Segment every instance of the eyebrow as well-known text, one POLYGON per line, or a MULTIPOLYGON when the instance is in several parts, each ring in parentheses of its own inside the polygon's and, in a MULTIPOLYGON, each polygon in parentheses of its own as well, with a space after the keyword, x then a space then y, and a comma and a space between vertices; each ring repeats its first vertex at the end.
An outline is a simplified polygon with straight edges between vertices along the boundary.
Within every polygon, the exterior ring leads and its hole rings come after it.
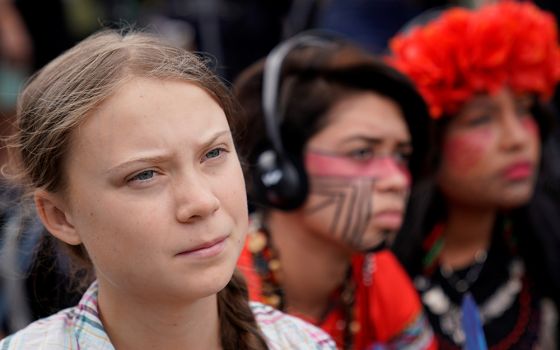
POLYGON ((498 107, 495 102, 490 99, 487 97, 477 97, 479 98, 472 101, 474 102, 466 106, 465 111, 474 111, 492 109, 497 109, 498 107))
POLYGON ((224 130, 222 130, 217 132, 212 135, 210 139, 202 144, 202 148, 208 147, 209 146, 216 142, 219 138, 225 135, 231 135, 231 131, 228 129, 224 130))
MULTIPOLYGON (((169 160, 169 156, 165 155, 157 155, 153 156, 150 156, 134 158, 123 162, 107 170, 106 173, 114 173, 127 168, 134 164, 139 163, 162 163, 169 160)), ((223 136, 231 133, 232 132, 228 129, 216 132, 212 135, 209 140, 201 144, 201 148, 205 148, 216 142, 216 140, 223 136)))
MULTIPOLYGON (((346 139, 341 142, 341 145, 347 144, 351 142, 358 141, 366 142, 367 143, 373 145, 379 145, 383 143, 385 141, 380 137, 372 137, 360 135, 356 135, 358 136, 353 136, 346 139)), ((408 147, 412 145, 411 139, 406 141, 398 141, 397 144, 398 147, 408 147)))

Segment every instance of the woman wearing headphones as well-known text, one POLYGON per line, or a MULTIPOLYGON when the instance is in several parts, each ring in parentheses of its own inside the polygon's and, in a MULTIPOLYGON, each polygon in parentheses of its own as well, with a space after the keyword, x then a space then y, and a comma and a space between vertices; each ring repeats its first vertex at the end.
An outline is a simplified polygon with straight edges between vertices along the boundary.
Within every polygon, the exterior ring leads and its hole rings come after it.
POLYGON ((420 162, 414 155, 425 143, 417 135, 425 135, 422 119, 428 117, 424 103, 407 79, 397 72, 350 45, 339 41, 303 34, 280 45, 266 59, 245 70, 236 83, 236 94, 250 119, 240 152, 248 157, 251 182, 249 191, 256 209, 253 226, 239 264, 248 281, 250 297, 302 318, 320 327, 332 335, 340 349, 369 349, 378 346, 404 347, 416 349, 435 348, 434 338, 412 284, 391 253, 380 250, 401 226, 412 177, 420 168, 420 162))

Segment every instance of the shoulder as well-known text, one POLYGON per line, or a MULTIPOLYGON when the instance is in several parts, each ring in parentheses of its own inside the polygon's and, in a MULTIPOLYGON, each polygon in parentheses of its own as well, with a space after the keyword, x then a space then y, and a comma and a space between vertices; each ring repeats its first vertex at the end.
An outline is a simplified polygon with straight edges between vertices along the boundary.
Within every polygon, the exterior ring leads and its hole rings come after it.
POLYGON ((387 292, 389 297, 393 299, 394 288, 403 289, 409 294, 416 295, 415 289, 410 278, 400 263, 391 251, 386 250, 378 253, 355 256, 353 260, 354 278, 367 287, 373 288, 379 293, 387 292))
POLYGON ((250 305, 258 325, 265 337, 270 349, 297 349, 301 350, 312 349, 337 349, 334 341, 323 331, 295 317, 283 313, 269 306, 256 302, 251 302, 250 305))
POLYGON ((373 298, 380 303, 382 308, 387 307, 386 312, 391 312, 399 311, 405 318, 410 319, 414 318, 421 309, 421 303, 415 288, 410 278, 395 257, 391 251, 384 251, 376 254, 372 254, 369 258, 374 260, 372 269, 373 273, 371 286, 373 290, 373 298))
POLYGON ((423 312, 419 297, 412 282, 391 251, 384 251, 379 253, 366 255, 362 262, 361 275, 354 276, 358 279, 357 293, 368 302, 362 301, 367 309, 368 317, 375 326, 378 340, 386 342, 403 338, 429 344, 429 339, 425 340, 423 335, 431 335, 431 330, 423 312), (369 278, 369 283, 364 282, 367 274, 369 278), (412 337, 413 333, 421 336, 416 338, 412 337))
POLYGON ((388 251, 384 251, 379 253, 369 255, 365 258, 371 260, 369 265, 372 265, 371 272, 373 275, 373 279, 377 281, 383 281, 383 283, 373 283, 376 287, 381 289, 385 288, 391 290, 397 286, 404 287, 412 293, 415 289, 410 278, 402 266, 392 252, 388 251))
POLYGON ((61 311, 49 317, 38 320, 32 323, 25 328, 0 341, 0 349, 4 350, 11 349, 41 349, 48 350, 69 349, 76 348, 76 338, 73 334, 73 326, 76 310, 75 308, 70 308, 61 311))

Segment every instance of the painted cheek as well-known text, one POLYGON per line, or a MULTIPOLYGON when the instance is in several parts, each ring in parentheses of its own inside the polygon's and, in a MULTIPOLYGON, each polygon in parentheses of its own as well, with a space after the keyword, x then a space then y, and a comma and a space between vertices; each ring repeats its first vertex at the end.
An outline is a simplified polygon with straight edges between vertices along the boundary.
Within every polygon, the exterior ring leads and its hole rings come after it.
POLYGON ((358 173, 365 171, 361 167, 357 166, 347 159, 342 157, 338 157, 314 153, 307 153, 305 157, 305 166, 307 171, 310 175, 317 176, 353 177, 358 173))
POLYGON ((525 130, 526 130, 528 134, 535 138, 540 138, 540 132, 539 127, 534 118, 524 118, 522 121, 522 125, 525 130))
POLYGON ((386 179, 391 178, 397 176, 403 177, 405 181, 405 185, 409 186, 411 182, 411 175, 409 169, 403 164, 391 157, 385 157, 372 161, 371 167, 375 170, 376 176, 374 177, 381 179, 386 179))
POLYGON ((412 176, 409 170, 405 165, 399 164, 398 167, 400 173, 406 178, 406 182, 407 186, 410 186, 412 182, 412 176))
POLYGON ((323 176, 311 177, 314 197, 312 201, 306 210, 308 215, 313 215, 318 214, 317 219, 319 223, 330 236, 353 247, 359 246, 368 227, 371 218, 372 206, 371 190, 372 186, 372 180, 368 178, 348 178, 340 179, 339 177, 323 176))
POLYGON ((488 130, 482 130, 480 131, 474 131, 458 135, 454 135, 450 136, 445 140, 443 148, 443 159, 455 172, 460 173, 469 172, 473 166, 477 165, 485 155, 485 154, 490 146, 492 136, 492 132, 488 130))

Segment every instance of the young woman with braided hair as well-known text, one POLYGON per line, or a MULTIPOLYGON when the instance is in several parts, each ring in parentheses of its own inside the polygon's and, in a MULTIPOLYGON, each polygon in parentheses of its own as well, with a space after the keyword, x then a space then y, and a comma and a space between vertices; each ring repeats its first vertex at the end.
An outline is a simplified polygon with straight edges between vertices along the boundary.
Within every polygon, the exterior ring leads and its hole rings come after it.
POLYGON ((334 349, 334 344, 327 335, 310 325, 260 304, 248 304, 245 283, 233 270, 244 243, 248 222, 244 181, 234 142, 240 120, 230 94, 197 56, 166 44, 148 34, 105 31, 88 38, 50 63, 33 78, 21 94, 14 143, 21 178, 31 190, 38 213, 46 229, 66 246, 83 268, 80 279, 90 285, 78 305, 36 322, 0 342, 1 349, 178 349, 334 349))

